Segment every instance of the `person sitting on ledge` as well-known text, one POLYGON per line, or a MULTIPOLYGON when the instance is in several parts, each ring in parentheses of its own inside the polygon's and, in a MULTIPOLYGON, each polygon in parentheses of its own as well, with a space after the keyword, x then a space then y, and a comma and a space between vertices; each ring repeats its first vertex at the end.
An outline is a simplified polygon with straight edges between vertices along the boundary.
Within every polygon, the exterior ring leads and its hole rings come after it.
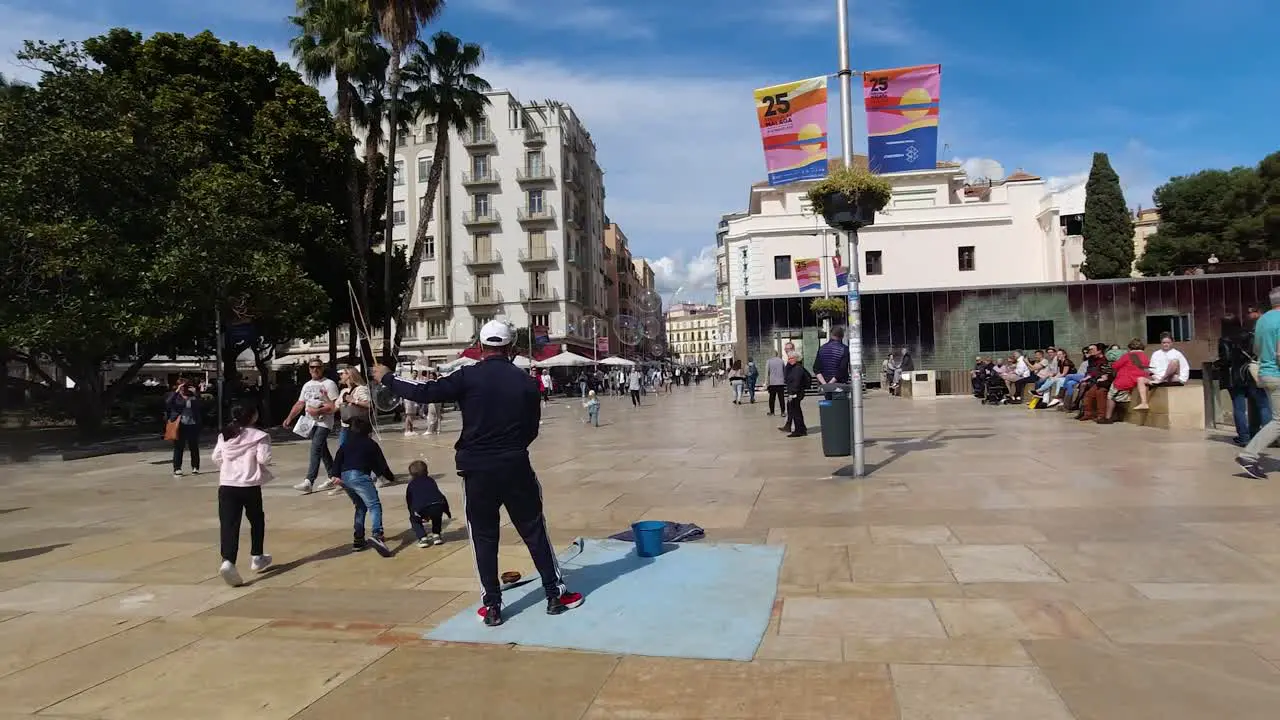
POLYGON ((1172 335, 1167 331, 1160 334, 1160 348, 1152 353, 1150 360, 1150 385, 1155 386, 1172 386, 1185 385, 1189 379, 1190 373, 1190 365, 1185 356, 1177 349, 1173 347, 1172 335))
POLYGON ((1013 401, 1019 403, 1023 401, 1023 394, 1026 387, 1031 386, 1033 391, 1041 378, 1039 373, 1045 369, 1046 364, 1043 350, 1035 350, 1032 362, 1028 364, 1025 356, 1019 353, 1016 368, 1018 378, 1013 384, 1013 401))
POLYGON ((1090 362, 1089 378, 1080 385, 1085 388, 1083 398, 1081 402, 1082 411, 1076 418, 1081 421, 1092 421, 1102 417, 1105 410, 1107 397, 1114 375, 1112 364, 1113 358, 1117 359, 1124 353, 1116 346, 1111 346, 1105 354, 1097 358, 1098 363, 1090 362))
POLYGON ((1114 381, 1107 395, 1106 408, 1106 416, 1096 418, 1097 423, 1106 424, 1113 422, 1115 408, 1117 403, 1127 403, 1130 399, 1130 392, 1137 387, 1140 402, 1132 408, 1136 411, 1148 410, 1149 379, 1147 372, 1149 361, 1144 349, 1144 343, 1135 337, 1128 345, 1128 352, 1123 353, 1117 360, 1113 361, 1114 381))
POLYGON ((1069 377, 1073 377, 1075 373, 1075 367, 1065 349, 1056 349, 1056 374, 1046 379, 1041 386, 1042 391, 1041 400, 1044 407, 1055 407, 1061 405, 1063 401, 1058 395, 1064 391, 1065 385, 1069 377))

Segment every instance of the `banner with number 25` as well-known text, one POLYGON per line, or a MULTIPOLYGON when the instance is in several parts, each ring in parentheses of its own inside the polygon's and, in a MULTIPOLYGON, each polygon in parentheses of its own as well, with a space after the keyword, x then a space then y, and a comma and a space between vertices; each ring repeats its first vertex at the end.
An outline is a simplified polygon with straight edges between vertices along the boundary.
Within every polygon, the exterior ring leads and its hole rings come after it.
POLYGON ((827 78, 823 76, 759 89, 754 92, 755 102, 762 139, 769 185, 777 185, 825 177, 827 173, 828 131, 827 78))

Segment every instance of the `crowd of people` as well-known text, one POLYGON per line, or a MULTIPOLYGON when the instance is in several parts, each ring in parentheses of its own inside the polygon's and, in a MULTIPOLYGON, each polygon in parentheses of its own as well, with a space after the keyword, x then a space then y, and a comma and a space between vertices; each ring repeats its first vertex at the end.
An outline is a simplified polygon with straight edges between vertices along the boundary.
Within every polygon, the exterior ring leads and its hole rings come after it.
POLYGON ((986 404, 1026 404, 1035 409, 1057 408, 1065 412, 1073 412, 1078 420, 1108 424, 1115 421, 1117 406, 1132 404, 1132 411, 1148 410, 1150 393, 1156 388, 1186 384, 1189 380, 1191 368, 1186 356, 1175 347, 1170 333, 1162 333, 1158 350, 1148 355, 1144 341, 1135 337, 1123 348, 1116 344, 1094 343, 1082 348, 1078 364, 1065 348, 1050 347, 1036 350, 1029 355, 1017 350, 1006 358, 977 357, 972 374, 973 394, 986 404), (1131 403, 1136 393, 1138 402, 1131 403))

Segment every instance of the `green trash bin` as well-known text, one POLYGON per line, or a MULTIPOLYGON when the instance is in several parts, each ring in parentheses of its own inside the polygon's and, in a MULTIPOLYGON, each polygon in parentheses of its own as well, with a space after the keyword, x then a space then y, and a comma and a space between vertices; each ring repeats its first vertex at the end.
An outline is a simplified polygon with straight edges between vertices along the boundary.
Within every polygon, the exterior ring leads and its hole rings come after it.
POLYGON ((850 386, 846 385, 823 386, 825 398, 818 402, 822 446, 825 457, 851 456, 850 386))

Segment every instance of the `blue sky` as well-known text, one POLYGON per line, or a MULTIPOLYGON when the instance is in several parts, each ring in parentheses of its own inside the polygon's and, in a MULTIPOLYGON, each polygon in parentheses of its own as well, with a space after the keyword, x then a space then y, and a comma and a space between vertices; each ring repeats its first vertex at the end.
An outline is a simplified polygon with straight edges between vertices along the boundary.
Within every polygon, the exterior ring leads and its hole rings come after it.
MULTIPOLYGON (((1251 164, 1280 147, 1274 119, 1280 112, 1274 69, 1280 58, 1273 35, 1276 0, 1221 0, 1213 5, 1189 0, 1094 0, 1052 5, 1005 2, 968 3, 939 0, 851 0, 852 54, 855 70, 938 62, 943 64, 940 155, 985 174, 1021 168, 1063 183, 1087 172, 1093 151, 1109 152, 1132 205, 1151 205, 1150 192, 1168 177, 1207 168, 1251 164)), ((489 61, 484 73, 495 86, 510 89, 523 99, 557 98, 573 104, 596 138, 608 190, 607 211, 630 237, 635 253, 653 259, 667 293, 684 286, 683 297, 706 297, 714 284, 714 233, 719 214, 745 207, 749 184, 765 174, 750 96, 753 88, 836 71, 834 0, 451 0, 440 27, 486 47, 489 61)), ((0 0, 0 73, 29 77, 11 58, 23 39, 79 39, 120 24, 146 32, 211 30, 226 39, 268 47, 287 57, 291 0, 0 0)), ((859 89, 855 87, 855 149, 866 147, 859 89)), ((833 154, 838 153, 838 129, 832 127, 833 154)))

